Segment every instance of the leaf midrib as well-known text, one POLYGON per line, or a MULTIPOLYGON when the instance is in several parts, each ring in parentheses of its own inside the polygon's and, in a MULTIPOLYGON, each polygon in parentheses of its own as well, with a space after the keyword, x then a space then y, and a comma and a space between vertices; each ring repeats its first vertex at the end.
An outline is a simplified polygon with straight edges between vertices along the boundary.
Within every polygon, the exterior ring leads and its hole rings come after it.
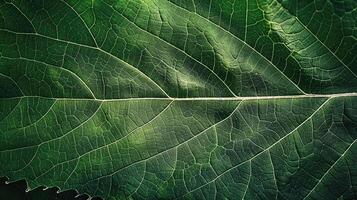
POLYGON ((349 97, 357 97, 357 92, 353 92, 349 93, 345 93, 325 94, 317 94, 295 95, 287 95, 265 96, 247 96, 225 97, 180 97, 176 98, 168 97, 169 98, 163 97, 142 97, 118 98, 106 99, 76 98, 56 97, 34 96, 24 96, 12 97, 0 98, 0 101, 3 100, 19 99, 26 98, 37 98, 57 100, 67 101, 87 101, 110 102, 120 101, 151 100, 157 100, 180 101, 223 101, 246 100, 259 100, 282 99, 290 99, 313 98, 326 98, 349 97))

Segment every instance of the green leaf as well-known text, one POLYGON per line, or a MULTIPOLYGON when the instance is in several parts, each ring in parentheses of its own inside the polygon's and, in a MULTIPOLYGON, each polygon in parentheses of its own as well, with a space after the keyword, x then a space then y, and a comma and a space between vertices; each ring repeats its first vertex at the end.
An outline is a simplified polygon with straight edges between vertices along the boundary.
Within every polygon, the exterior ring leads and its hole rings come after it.
POLYGON ((0 176, 6 176, 12 181, 24 179, 28 182, 28 190, 43 186, 75 191, 108 199, 347 199, 357 199, 357 58, 357 2, 353 0, 338 1, 258 0, 121 0, 81 0, 71 1, 59 0, 43 1, 0 0, 0 176))

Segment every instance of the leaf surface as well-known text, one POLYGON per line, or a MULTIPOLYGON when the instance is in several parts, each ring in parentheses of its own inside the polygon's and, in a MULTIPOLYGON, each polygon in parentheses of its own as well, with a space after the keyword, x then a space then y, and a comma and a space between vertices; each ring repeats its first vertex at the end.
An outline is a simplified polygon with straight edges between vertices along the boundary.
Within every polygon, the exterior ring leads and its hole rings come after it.
POLYGON ((203 0, 156 0, 114 1, 110 0, 76 1, 19 1, 0 1, 0 160, 0 176, 7 176, 11 181, 26 179, 31 190, 40 186, 57 187, 63 190, 75 189, 79 192, 108 199, 343 199, 357 199, 357 145, 357 78, 356 1, 238 0, 211 1, 203 0))

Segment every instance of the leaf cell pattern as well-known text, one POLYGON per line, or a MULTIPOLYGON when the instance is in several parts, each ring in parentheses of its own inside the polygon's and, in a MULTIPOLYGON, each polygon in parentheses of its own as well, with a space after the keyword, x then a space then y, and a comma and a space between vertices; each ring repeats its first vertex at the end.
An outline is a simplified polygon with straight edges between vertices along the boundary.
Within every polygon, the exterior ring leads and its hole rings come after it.
POLYGON ((11 181, 26 179, 29 189, 44 186, 76 191, 108 199, 351 199, 357 199, 357 76, 357 2, 353 0, 301 0, 122 0, 52 0, 0 0, 0 161, 0 176, 6 176, 11 181))

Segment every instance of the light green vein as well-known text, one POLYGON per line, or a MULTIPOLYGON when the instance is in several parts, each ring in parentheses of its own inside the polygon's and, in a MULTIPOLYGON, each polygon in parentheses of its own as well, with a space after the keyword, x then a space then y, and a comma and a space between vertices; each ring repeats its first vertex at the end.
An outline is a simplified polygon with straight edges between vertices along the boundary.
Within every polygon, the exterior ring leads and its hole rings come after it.
POLYGON ((196 15, 202 19, 206 20, 208 22, 216 27, 232 36, 232 37, 236 39, 244 44, 252 50, 259 55, 272 66, 287 80, 298 90, 303 94, 306 94, 298 85, 289 78, 275 65, 267 58, 246 42, 230 32, 224 28, 208 19, 207 19, 199 14, 186 9, 186 8, 179 6, 171 1, 165 0, 167 2, 185 11, 196 15))
POLYGON ((103 49, 86 45, 85 44, 81 44, 69 41, 51 37, 37 33, 31 33, 17 32, 7 29, 0 28, 0 31, 4 31, 10 33, 21 35, 30 35, 34 36, 41 37, 52 40, 65 43, 74 45, 86 48, 97 50, 113 58, 121 63, 124 63, 150 82, 154 84, 165 96, 170 97, 163 88, 159 85, 147 75, 141 71, 137 68, 132 65, 108 52, 103 50, 103 49))
MULTIPOLYGON (((307 118, 299 125, 296 127, 290 132, 281 138, 270 146, 264 150, 258 153, 251 158, 236 165, 229 168, 223 172, 215 178, 208 182, 196 188, 181 196, 181 197, 198 190, 214 182, 225 174, 238 167, 246 163, 251 161, 256 158, 260 155, 267 151, 268 151, 273 147, 278 144, 283 140, 292 134, 297 130, 303 125, 306 123, 328 103, 331 98, 329 98, 324 102, 307 118)), ((180 198, 179 196, 178 198, 180 198)))

